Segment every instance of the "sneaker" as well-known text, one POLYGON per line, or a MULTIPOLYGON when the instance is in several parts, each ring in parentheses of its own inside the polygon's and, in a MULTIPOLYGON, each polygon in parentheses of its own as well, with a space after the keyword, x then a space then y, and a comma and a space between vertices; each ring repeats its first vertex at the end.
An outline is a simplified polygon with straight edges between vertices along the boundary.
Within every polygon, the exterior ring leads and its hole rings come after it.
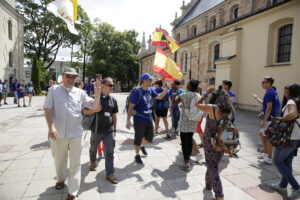
POLYGON ((154 135, 158 136, 159 134, 157 130, 156 132, 155 130, 154 135))
POLYGON ((18 107, 22 107, 19 105, 18 103, 18 107))
POLYGON ((259 158, 257 159, 263 159, 268 158, 268 155, 264 153, 263 153, 257 157, 259 158))
POLYGON ((188 163, 185 163, 182 169, 185 171, 190 171, 191 170, 191 166, 190 162, 186 162, 188 163))
POLYGON ((167 133, 166 136, 167 139, 170 139, 171 137, 170 133, 167 133))
POLYGON ((6 105, 8 105, 8 103, 6 102, 3 103, 6 105))
POLYGON ((196 156, 196 162, 200 163, 199 162, 202 158, 203 160, 203 155, 200 153, 199 152, 196 156))
POLYGON ((274 183, 272 184, 268 184, 269 187, 275 191, 276 191, 282 194, 287 194, 287 188, 282 188, 280 185, 280 183, 274 183))
POLYGON ((140 148, 142 152, 146 157, 148 154, 145 148, 145 146, 141 146, 140 148))
POLYGON ((135 161, 139 164, 143 165, 143 162, 139 154, 138 153, 135 157, 135 161))
POLYGON ((288 198, 292 199, 296 199, 300 197, 300 189, 296 190, 292 189, 292 191, 291 195, 288 196, 288 198))
POLYGON ((272 159, 268 158, 263 158, 265 159, 259 159, 258 161, 263 164, 272 165, 273 163, 272 164, 272 159))
POLYGON ((23 107, 27 107, 24 103, 23 107))

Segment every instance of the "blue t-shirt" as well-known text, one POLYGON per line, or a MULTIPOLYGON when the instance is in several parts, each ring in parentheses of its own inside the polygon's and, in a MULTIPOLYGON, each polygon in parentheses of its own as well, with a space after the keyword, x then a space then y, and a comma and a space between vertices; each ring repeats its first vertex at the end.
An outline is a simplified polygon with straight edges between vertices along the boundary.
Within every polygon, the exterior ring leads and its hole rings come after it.
POLYGON ((134 121, 145 122, 154 120, 152 118, 152 107, 151 103, 153 98, 157 97, 158 95, 154 89, 152 88, 146 89, 148 90, 144 90, 141 88, 139 88, 135 90, 131 96, 130 103, 135 104, 135 109, 137 113, 142 115, 145 117, 135 116, 134 117, 134 121), (142 92, 142 97, 140 96, 141 94, 142 92))
POLYGON ((235 94, 235 93, 231 91, 228 91, 229 96, 230 96, 233 107, 235 107, 236 101, 235 97, 236 99, 235 94))
POLYGON ((3 92, 7 93, 8 91, 8 83, 3 83, 3 92))
POLYGON ((24 86, 26 85, 19 83, 17 85, 17 94, 20 95, 24 95, 24 90, 22 90, 26 87, 24 86))
POLYGON ((13 92, 17 91, 17 83, 13 83, 12 86, 12 88, 13 92))
POLYGON ((157 94, 159 94, 165 90, 162 88, 156 88, 154 89, 157 94))
MULTIPOLYGON (((178 89, 177 92, 176 91, 175 93, 173 88, 171 88, 168 93, 168 95, 170 99, 171 102, 178 96, 182 93, 183 93, 183 90, 182 89, 178 89)), ((179 109, 179 108, 178 104, 174 104, 176 105, 173 105, 173 109, 179 109)))
POLYGON ((90 85, 87 85, 85 89, 88 95, 91 96, 94 92, 94 86, 92 84, 88 84, 90 85))
POLYGON ((272 110, 270 115, 268 119, 269 122, 273 117, 279 117, 280 115, 281 104, 279 99, 277 91, 273 90, 275 89, 270 89, 268 90, 267 90, 264 96, 263 101, 263 112, 266 113, 267 105, 268 103, 272 103, 272 110))

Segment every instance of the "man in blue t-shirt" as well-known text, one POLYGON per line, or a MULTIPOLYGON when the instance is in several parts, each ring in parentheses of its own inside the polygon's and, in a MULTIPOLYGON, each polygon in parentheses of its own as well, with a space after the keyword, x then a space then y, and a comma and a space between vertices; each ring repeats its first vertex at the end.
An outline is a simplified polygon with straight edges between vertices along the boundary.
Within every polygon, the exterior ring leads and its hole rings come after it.
POLYGON ((234 123, 236 115, 236 97, 234 92, 232 90, 231 92, 232 82, 228 80, 223 80, 222 84, 222 88, 229 94, 231 101, 233 109, 233 112, 231 114, 231 121, 234 123))
POLYGON ((144 145, 152 142, 154 133, 153 129, 152 116, 152 107, 151 103, 154 98, 162 101, 163 97, 170 91, 166 89, 158 95, 152 87, 151 89, 152 79, 155 79, 147 73, 140 75, 140 87, 136 88, 134 92, 130 95, 130 102, 128 110, 126 128, 129 129, 132 127, 130 120, 132 115, 135 117, 133 118, 134 124, 134 128, 135 134, 134 138, 135 152, 136 152, 135 161, 139 164, 144 164, 139 154, 140 149, 145 156, 148 154, 146 150, 144 145))
POLYGON ((172 127, 175 134, 177 134, 178 133, 177 128, 178 128, 178 124, 180 117, 180 110, 178 104, 174 104, 174 102, 177 96, 181 96, 179 95, 184 92, 183 91, 180 87, 181 84, 179 80, 177 80, 172 83, 171 88, 168 94, 169 97, 171 102, 170 111, 172 118, 172 127))
MULTIPOLYGON (((272 158, 273 148, 269 141, 267 139, 265 133, 271 122, 271 119, 275 117, 279 117, 281 104, 276 90, 274 90, 273 86, 274 80, 272 77, 268 76, 263 79, 262 84, 263 89, 267 90, 266 91, 262 102, 263 106, 263 111, 264 115, 262 120, 261 123, 259 132, 261 136, 262 144, 263 144, 264 152, 260 157, 259 155, 259 162, 266 164, 272 164, 272 158)), ((256 99, 258 99, 257 96, 256 99)))
POLYGON ((17 91, 17 84, 19 83, 17 79, 16 78, 13 84, 12 82, 12 90, 14 94, 14 104, 17 104, 18 100, 17 91))
POLYGON ((17 89, 18 103, 18 107, 22 107, 20 105, 20 99, 23 99, 23 107, 27 107, 25 104, 25 87, 24 80, 21 80, 20 83, 17 84, 17 88, 16 91, 17 89))
POLYGON ((89 96, 92 96, 94 93, 94 84, 95 80, 93 79, 92 78, 85 88, 86 91, 89 96))

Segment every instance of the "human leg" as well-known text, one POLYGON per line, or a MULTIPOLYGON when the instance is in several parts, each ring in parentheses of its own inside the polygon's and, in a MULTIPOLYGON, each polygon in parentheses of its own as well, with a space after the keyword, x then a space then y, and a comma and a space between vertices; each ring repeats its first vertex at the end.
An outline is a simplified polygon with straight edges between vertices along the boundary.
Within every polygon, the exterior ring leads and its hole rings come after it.
POLYGON ((68 182, 68 186, 69 194, 75 196, 77 195, 80 187, 81 177, 81 153, 82 151, 83 141, 81 137, 79 138, 75 138, 69 139, 69 154, 70 164, 68 182))
POLYGON ((113 136, 113 133, 110 133, 104 136, 103 140, 106 152, 105 155, 105 161, 106 175, 109 176, 114 174, 114 156, 115 140, 113 136))
POLYGON ((66 179, 66 175, 68 156, 68 143, 67 139, 55 139, 57 140, 50 139, 50 146, 53 158, 54 158, 54 163, 55 165, 57 182, 64 182, 66 179))

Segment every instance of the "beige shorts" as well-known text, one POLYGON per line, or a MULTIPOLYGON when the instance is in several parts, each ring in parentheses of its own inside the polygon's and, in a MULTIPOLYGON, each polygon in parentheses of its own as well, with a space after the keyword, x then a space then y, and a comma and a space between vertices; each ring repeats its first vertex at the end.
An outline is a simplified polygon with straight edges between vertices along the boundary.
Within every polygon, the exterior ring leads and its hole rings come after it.
MULTIPOLYGON (((264 136, 266 136, 265 133, 265 132, 268 128, 271 122, 272 121, 267 121, 266 127, 265 128, 261 128, 259 129, 259 133, 264 136)), ((262 120, 261 123, 262 125, 262 120)))

